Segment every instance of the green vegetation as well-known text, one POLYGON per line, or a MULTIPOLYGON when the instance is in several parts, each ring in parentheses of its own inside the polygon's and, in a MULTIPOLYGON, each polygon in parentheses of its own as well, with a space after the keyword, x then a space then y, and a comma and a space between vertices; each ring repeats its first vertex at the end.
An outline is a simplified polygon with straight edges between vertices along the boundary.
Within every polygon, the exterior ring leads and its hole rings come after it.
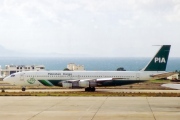
POLYGON ((166 83, 170 83, 171 81, 167 79, 162 79, 164 80, 151 80, 146 82, 156 83, 160 83, 165 84, 166 83))
POLYGON ((67 68, 64 68, 63 72, 64 71, 71 71, 67 68))
POLYGON ((82 96, 80 97, 85 96, 85 97, 88 96, 99 96, 97 97, 101 96, 112 97, 110 96, 116 97, 127 96, 131 96, 148 97, 180 97, 180 93, 154 93, 138 92, 139 93, 135 92, 134 93, 132 92, 2 92, 1 91, 0 96, 82 96))
POLYGON ((117 71, 127 71, 122 67, 118 68, 117 67, 117 71))

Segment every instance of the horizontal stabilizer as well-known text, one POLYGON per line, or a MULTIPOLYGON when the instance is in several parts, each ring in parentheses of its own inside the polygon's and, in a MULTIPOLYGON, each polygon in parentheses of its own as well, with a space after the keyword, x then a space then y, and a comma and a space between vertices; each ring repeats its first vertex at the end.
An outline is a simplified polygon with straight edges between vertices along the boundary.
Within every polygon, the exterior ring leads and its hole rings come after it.
POLYGON ((166 78, 173 75, 178 74, 177 72, 168 72, 164 73, 152 75, 150 76, 156 79, 166 78))

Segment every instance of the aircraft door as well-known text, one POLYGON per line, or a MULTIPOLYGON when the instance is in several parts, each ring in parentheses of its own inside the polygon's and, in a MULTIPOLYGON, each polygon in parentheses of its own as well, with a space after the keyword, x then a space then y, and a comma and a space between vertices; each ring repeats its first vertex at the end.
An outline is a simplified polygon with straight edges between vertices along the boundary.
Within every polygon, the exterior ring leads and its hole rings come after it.
POLYGON ((21 73, 20 76, 20 81, 24 81, 24 73, 21 73))
POLYGON ((140 80, 140 73, 137 73, 136 76, 136 80, 140 80))
POLYGON ((80 75, 78 75, 78 79, 80 79, 80 75))
POLYGON ((69 76, 72 81, 72 75, 69 75, 69 76))

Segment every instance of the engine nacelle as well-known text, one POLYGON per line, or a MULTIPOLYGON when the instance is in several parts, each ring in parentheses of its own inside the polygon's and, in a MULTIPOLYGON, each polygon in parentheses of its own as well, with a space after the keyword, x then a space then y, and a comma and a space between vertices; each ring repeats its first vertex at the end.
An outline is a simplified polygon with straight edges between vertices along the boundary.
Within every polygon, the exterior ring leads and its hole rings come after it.
POLYGON ((79 86, 82 87, 86 88, 89 87, 89 81, 79 81, 79 86))
POLYGON ((69 82, 71 81, 65 81, 57 83, 64 88, 78 88, 79 86, 79 82, 77 81, 69 82))
POLYGON ((72 83, 68 83, 64 82, 63 84, 62 82, 62 87, 65 88, 72 88, 72 83))
POLYGON ((94 80, 88 80, 90 81, 86 80, 80 80, 79 83, 79 87, 85 87, 83 88, 92 87, 96 87, 97 85, 96 81, 94 80))
POLYGON ((57 83, 60 85, 58 86, 62 86, 64 88, 77 88, 81 87, 85 88, 92 87, 96 87, 97 85, 96 80, 82 80, 78 81, 71 81, 73 82, 69 81, 65 81, 57 83))

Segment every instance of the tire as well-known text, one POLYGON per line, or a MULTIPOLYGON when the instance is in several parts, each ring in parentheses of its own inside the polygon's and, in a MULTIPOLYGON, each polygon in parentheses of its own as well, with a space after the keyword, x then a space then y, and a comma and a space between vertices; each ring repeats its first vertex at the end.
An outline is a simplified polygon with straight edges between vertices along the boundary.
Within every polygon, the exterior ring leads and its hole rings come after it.
POLYGON ((91 88, 91 91, 94 92, 95 92, 95 87, 91 88))
POLYGON ((2 89, 2 92, 5 92, 5 89, 2 89))
POLYGON ((84 89, 86 90, 84 91, 89 92, 94 92, 95 91, 95 87, 91 87, 93 88, 89 87, 84 89))
POLYGON ((22 88, 22 91, 25 91, 26 89, 27 88, 22 88))
POLYGON ((88 88, 85 88, 86 93, 87 92, 91 91, 90 90, 89 86, 88 88))

